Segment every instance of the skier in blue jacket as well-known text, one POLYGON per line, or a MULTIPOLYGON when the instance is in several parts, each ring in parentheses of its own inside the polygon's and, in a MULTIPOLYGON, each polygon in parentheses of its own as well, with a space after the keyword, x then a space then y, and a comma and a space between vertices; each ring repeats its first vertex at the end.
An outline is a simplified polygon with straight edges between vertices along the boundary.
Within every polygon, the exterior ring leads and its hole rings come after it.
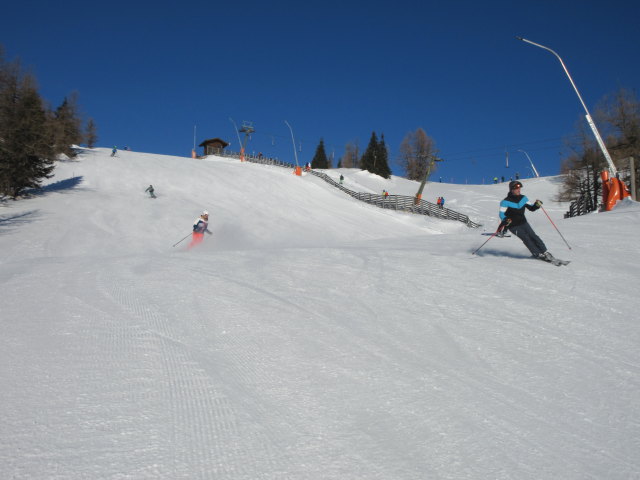
POLYGON ((542 203, 539 199, 532 204, 528 204, 529 200, 526 196, 521 194, 522 183, 519 181, 511 181, 509 184, 509 192, 506 198, 501 201, 499 215, 501 220, 499 236, 508 230, 515 234, 525 245, 531 253, 533 257, 550 262, 553 257, 548 251, 544 243, 537 235, 527 221, 525 217, 525 208, 531 211, 536 211, 541 207, 542 203))

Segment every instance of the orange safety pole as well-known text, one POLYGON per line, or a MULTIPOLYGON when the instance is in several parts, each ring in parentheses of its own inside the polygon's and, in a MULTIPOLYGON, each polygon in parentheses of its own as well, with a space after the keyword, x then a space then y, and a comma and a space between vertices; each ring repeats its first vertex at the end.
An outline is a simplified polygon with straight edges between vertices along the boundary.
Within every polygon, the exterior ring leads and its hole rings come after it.
POLYGON ((625 198, 631 195, 626 186, 619 178, 610 178, 609 174, 606 170, 601 172, 603 202, 605 211, 611 211, 616 205, 617 201, 625 198))
POLYGON ((609 180, 608 196, 605 202, 605 210, 610 211, 616 206, 617 201, 621 199, 620 185, 618 179, 614 178, 609 180))

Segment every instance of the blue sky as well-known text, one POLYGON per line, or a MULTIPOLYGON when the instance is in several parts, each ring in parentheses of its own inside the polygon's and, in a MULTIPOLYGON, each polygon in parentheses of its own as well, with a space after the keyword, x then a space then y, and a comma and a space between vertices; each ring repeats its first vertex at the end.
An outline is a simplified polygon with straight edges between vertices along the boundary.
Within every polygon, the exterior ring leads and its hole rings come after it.
MULTIPOLYGON (((566 136, 572 135, 584 112, 558 60, 551 53, 514 39, 518 35, 548 46, 561 55, 591 112, 603 97, 623 87, 639 91, 640 5, 625 1, 593 2, 539 1, 475 1, 317 2, 203 2, 49 2, 28 0, 5 7, 0 22, 0 41, 9 60, 18 57, 38 78, 41 93, 55 108, 71 91, 77 91, 83 114, 98 123, 99 146, 127 145, 137 151, 190 156, 195 125, 198 141, 217 136, 231 142, 230 150, 239 148, 232 122, 252 121, 255 131, 247 149, 293 162, 293 147, 285 119, 293 126, 300 163, 310 161, 321 137, 329 155, 341 156, 347 142, 357 142, 364 150, 373 131, 385 135, 392 162, 405 135, 421 126, 435 141, 443 162, 436 176, 457 183, 481 183, 497 176, 532 175, 524 149, 544 176, 558 173, 566 136)), ((392 163, 394 174, 404 173, 392 163)))

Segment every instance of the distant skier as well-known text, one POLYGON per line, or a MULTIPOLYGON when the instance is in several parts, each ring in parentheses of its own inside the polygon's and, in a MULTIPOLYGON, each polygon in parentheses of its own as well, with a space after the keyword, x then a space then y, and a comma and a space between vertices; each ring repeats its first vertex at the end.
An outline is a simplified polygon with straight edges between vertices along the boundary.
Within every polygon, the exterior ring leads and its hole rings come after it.
POLYGON ((156 197, 154 193, 154 187, 152 185, 148 185, 150 186, 144 191, 147 192, 148 192, 151 198, 156 198, 156 197))
POLYGON ((445 199, 444 197, 440 197, 440 208, 443 209, 444 209, 445 199))
POLYGON ((209 216, 208 211, 204 211, 194 222, 193 227, 192 240, 189 245, 189 249, 199 244, 203 241, 205 231, 211 236, 212 232, 208 230, 208 220, 209 216))
POLYGON ((521 194, 522 183, 519 181, 511 181, 509 184, 509 192, 506 198, 501 201, 499 215, 501 220, 499 236, 508 230, 515 234, 524 244, 531 253, 533 257, 550 262, 554 257, 548 252, 544 243, 536 234, 525 218, 525 208, 531 211, 537 211, 543 203, 538 199, 531 205, 528 198, 521 194))
POLYGON ((117 148, 115 145, 112 150, 111 157, 112 157, 116 156, 117 152, 117 148))
POLYGON ((340 185, 342 185, 344 181, 344 177, 341 173, 339 181, 340 185))

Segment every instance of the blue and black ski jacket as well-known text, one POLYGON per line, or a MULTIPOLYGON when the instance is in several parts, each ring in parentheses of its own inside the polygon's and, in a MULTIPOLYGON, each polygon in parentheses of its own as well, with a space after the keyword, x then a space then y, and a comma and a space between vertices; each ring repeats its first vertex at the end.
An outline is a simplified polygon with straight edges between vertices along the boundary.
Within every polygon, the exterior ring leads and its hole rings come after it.
POLYGON ((501 201, 499 215, 502 222, 507 219, 511 219, 511 226, 518 226, 528 222, 525 217, 525 206, 528 210, 533 211, 539 209, 539 206, 529 204, 529 199, 524 195, 514 195, 510 192, 506 198, 501 201))

